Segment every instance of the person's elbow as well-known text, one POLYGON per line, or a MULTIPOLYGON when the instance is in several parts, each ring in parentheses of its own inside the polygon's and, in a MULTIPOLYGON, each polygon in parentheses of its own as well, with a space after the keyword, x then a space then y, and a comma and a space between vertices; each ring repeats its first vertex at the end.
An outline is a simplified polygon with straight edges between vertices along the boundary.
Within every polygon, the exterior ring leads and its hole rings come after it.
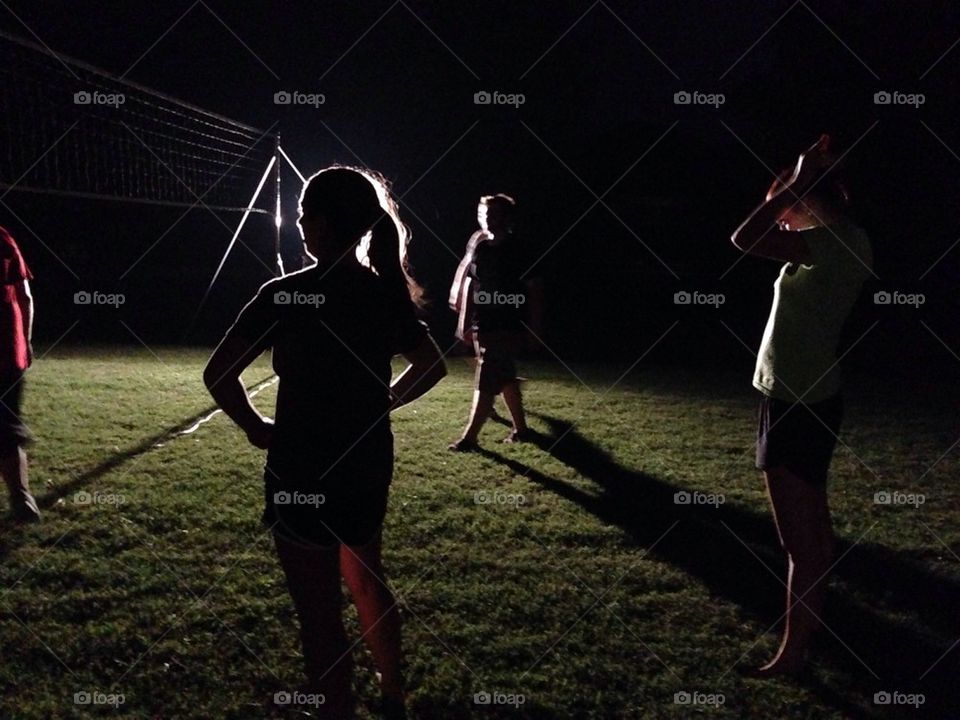
POLYGON ((732 244, 738 251, 742 252, 746 252, 743 240, 740 233, 739 228, 730 236, 730 240, 732 244))
POLYGON ((215 354, 210 358, 202 374, 204 384, 207 389, 212 395, 216 396, 217 391, 223 386, 225 382, 230 380, 229 374, 229 369, 221 359, 215 354))
POLYGON ((430 385, 436 384, 448 374, 446 363, 436 343, 428 337, 421 344, 407 359, 411 362, 416 373, 427 380, 430 385))
POLYGON ((421 360, 424 375, 430 380, 431 384, 435 384, 448 375, 448 370, 444 359, 437 348, 434 347, 434 352, 421 360))
POLYGON ((211 359, 205 367, 202 375, 204 384, 208 391, 212 393, 218 382, 218 375, 211 359))

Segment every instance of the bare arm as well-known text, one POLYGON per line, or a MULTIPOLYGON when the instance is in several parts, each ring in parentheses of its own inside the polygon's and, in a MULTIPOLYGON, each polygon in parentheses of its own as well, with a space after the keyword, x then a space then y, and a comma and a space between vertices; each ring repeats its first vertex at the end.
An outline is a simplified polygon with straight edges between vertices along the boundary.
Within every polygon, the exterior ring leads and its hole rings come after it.
POLYGON ((252 405, 241 380, 241 373, 263 352, 250 345, 243 339, 228 336, 217 347, 208 362, 203 374, 204 383, 214 400, 223 410, 246 434, 249 441, 258 448, 268 449, 272 434, 273 421, 261 415, 252 405))
POLYGON ((28 280, 24 279, 21 283, 16 284, 16 292, 18 301, 21 311, 24 335, 27 341, 28 353, 28 365, 32 363, 33 358, 32 337, 32 330, 34 314, 34 303, 28 280))
POLYGON ((392 411, 422 396, 437 384, 448 372, 438 347, 430 336, 426 335, 417 347, 402 356, 411 364, 392 382, 390 390, 392 411))
POLYGON ((789 186, 784 186, 769 199, 756 208, 731 236, 731 242, 744 253, 772 259, 790 262, 810 263, 810 250, 800 232, 784 231, 776 227, 776 223, 782 213, 797 201, 789 186))
POLYGON ((805 191, 812 185, 819 174, 833 163, 833 159, 828 153, 830 138, 823 134, 815 144, 799 157, 792 175, 765 202, 758 206, 734 232, 731 238, 733 245, 745 253, 778 260, 808 264, 812 259, 810 249, 800 232, 779 230, 776 224, 784 212, 799 202, 805 191))

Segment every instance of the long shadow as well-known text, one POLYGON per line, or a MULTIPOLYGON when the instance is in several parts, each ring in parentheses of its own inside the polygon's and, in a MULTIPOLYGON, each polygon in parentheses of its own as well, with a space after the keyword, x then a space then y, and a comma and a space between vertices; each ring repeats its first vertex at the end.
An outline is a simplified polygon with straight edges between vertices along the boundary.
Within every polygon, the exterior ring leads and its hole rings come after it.
POLYGON ((213 405, 183 420, 179 423, 141 441, 135 445, 124 449, 77 476, 69 482, 60 486, 37 500, 38 504, 41 508, 50 508, 61 499, 111 471, 124 465, 141 455, 153 449, 158 443, 172 439, 217 409, 217 405, 213 405))
MULTIPOLYGON (((218 409, 215 404, 207 407, 171 426, 109 457, 94 467, 85 471, 65 484, 37 499, 38 505, 43 509, 49 509, 62 499, 113 470, 119 468, 152 449, 160 442, 172 439, 218 409)), ((10 539, 20 535, 19 529, 15 526, 11 528, 4 528, 4 535, 0 540, 0 561, 3 561, 16 546, 10 539)), ((248 393, 269 382, 273 375, 251 384, 247 387, 248 393)))
MULTIPOLYGON (((833 571, 838 588, 830 590, 824 620, 827 625, 815 649, 815 664, 832 670, 824 680, 808 674, 801 682, 848 717, 876 717, 878 713, 917 716, 916 709, 873 705, 874 692, 896 690, 927 695, 921 714, 936 717, 954 717, 960 705, 960 646, 948 651, 960 635, 960 584, 933 573, 903 553, 877 545, 841 543, 840 553, 848 553, 833 571), (881 611, 915 614, 924 625, 923 632, 884 616, 881 611), (857 596, 876 598, 881 602, 858 602, 857 596), (835 687, 838 675, 842 676, 843 687, 835 687), (934 670, 927 671, 946 653, 934 670)), ((697 578, 713 593, 735 603, 769 628, 782 615, 785 590, 778 578, 785 579, 785 562, 771 517, 726 504, 715 506, 676 504, 674 495, 688 489, 618 464, 609 454, 578 433, 568 421, 538 414, 549 427, 549 435, 534 433, 533 443, 599 486, 599 495, 585 492, 516 460, 484 449, 481 453, 564 498, 576 503, 602 521, 619 526, 631 541, 645 548, 657 543, 650 554, 697 578)))

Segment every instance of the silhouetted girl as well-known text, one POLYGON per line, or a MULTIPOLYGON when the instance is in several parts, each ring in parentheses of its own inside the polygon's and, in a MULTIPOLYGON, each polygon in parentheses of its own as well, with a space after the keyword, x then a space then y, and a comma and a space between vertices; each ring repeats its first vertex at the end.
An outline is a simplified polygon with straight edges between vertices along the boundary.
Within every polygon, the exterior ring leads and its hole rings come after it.
POLYGON ((299 224, 307 251, 317 264, 265 284, 243 310, 211 357, 203 377, 213 397, 256 447, 267 449, 263 522, 271 529, 299 620, 308 680, 306 691, 326 696, 320 712, 339 719, 352 716, 350 650, 341 619, 341 574, 356 604, 363 636, 380 672, 386 716, 403 717, 403 682, 400 666, 400 617, 381 564, 381 535, 393 465, 393 443, 389 412, 423 394, 445 376, 445 365, 425 326, 414 318, 417 288, 405 271, 408 233, 383 180, 369 171, 335 165, 312 176, 303 189, 299 224), (250 403, 240 379, 241 372, 266 349, 273 348, 273 365, 279 380, 275 422, 260 415, 250 403), (391 383, 391 357, 400 353, 411 365, 391 383), (358 243, 367 248, 368 268, 358 260, 358 243))

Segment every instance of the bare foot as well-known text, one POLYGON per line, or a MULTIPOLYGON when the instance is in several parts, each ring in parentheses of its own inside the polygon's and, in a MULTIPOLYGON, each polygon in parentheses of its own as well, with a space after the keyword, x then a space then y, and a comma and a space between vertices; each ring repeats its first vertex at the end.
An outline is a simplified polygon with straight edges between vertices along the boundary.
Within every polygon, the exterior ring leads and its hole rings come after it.
POLYGON ((741 672, 746 676, 759 679, 764 679, 779 676, 796 676, 802 673, 807 667, 806 653, 780 653, 768 663, 758 668, 746 668, 741 672))

